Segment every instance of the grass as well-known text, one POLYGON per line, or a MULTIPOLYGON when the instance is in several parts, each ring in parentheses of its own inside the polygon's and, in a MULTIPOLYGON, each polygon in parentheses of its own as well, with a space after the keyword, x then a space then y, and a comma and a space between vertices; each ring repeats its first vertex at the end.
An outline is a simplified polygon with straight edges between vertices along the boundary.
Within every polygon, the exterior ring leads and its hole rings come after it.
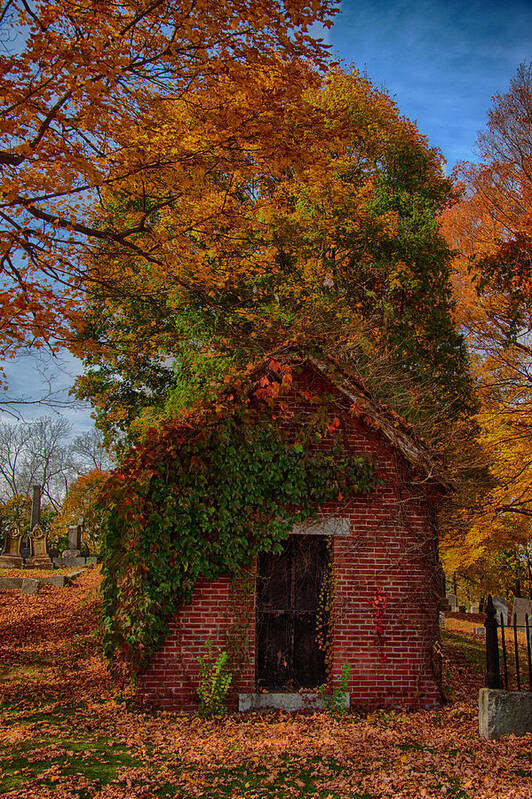
POLYGON ((63 568, 41 569, 21 568, 23 569, 10 569, 0 568, 0 577, 19 578, 41 578, 58 575, 62 576, 67 575, 73 570, 72 567, 67 567, 63 568))
POLYGON ((2 762, 2 774, 0 778, 0 795, 15 791, 33 780, 48 786, 56 784, 62 777, 79 776, 84 777, 96 787, 109 784, 116 778, 119 767, 135 765, 131 755, 123 748, 108 739, 97 740, 86 738, 74 741, 68 738, 50 736, 42 738, 35 737, 28 741, 12 747, 0 747, 0 762, 2 762))

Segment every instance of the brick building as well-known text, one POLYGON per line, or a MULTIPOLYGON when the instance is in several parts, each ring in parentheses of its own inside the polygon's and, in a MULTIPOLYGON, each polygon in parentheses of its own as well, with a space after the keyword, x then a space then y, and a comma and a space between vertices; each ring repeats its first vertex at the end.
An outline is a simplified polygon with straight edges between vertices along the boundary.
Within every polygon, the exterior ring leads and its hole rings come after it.
POLYGON ((191 601, 177 610, 164 644, 138 682, 139 698, 156 706, 191 709, 197 706, 198 658, 207 639, 230 652, 233 663, 232 705, 242 710, 272 706, 303 709, 314 706, 314 688, 327 680, 335 686, 345 663, 351 666, 348 689, 352 707, 436 707, 441 701, 438 612, 442 574, 437 555, 437 507, 447 487, 436 457, 405 421, 372 398, 362 383, 333 362, 301 358, 294 369, 294 403, 305 402, 300 398, 321 392, 350 452, 376 460, 381 484, 373 493, 321 506, 317 519, 295 526, 282 555, 262 554, 237 586, 230 578, 198 582, 191 601), (327 592, 332 598, 327 612, 327 592))

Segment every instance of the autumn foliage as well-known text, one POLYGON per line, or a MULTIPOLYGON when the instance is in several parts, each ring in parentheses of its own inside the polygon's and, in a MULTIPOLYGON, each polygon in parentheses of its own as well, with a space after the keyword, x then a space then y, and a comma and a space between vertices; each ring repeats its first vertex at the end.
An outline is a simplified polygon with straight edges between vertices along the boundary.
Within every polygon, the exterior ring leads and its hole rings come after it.
POLYGON ((72 799, 83 796, 105 799, 164 797, 223 799, 229 796, 269 799, 279 797, 345 799, 363 795, 392 799, 455 797, 521 799, 528 794, 531 735, 486 742, 478 737, 477 692, 482 680, 482 638, 471 633, 472 624, 454 622, 452 630, 445 630, 444 656, 445 682, 452 701, 440 711, 351 713, 338 720, 324 714, 232 714, 214 721, 176 712, 148 712, 131 704, 122 686, 109 677, 96 634, 99 615, 98 573, 91 569, 67 588, 42 587, 37 595, 21 595, 15 591, 0 592, 1 657, 0 691, 4 701, 0 709, 0 790, 7 799, 72 799))
POLYGON ((236 583, 243 578, 259 552, 278 552, 295 524, 312 517, 324 502, 371 492, 378 483, 375 464, 364 457, 352 455, 343 443, 338 419, 330 417, 322 397, 312 395, 302 387, 297 392, 292 382, 293 372, 303 366, 272 360, 258 373, 244 375, 211 404, 146 433, 143 443, 130 452, 104 486, 106 508, 101 515, 103 543, 103 612, 105 652, 114 667, 134 674, 146 668, 167 634, 169 623, 179 606, 190 600, 198 579, 213 581, 225 574, 236 583), (289 391, 302 402, 299 414, 284 401, 289 391))
MULTIPOLYGON (((93 266, 107 275, 127 275, 127 289, 117 294, 109 278, 88 288, 87 314, 74 333, 73 349, 85 359, 86 372, 78 382, 78 395, 97 406, 98 421, 111 440, 119 432, 135 435, 159 420, 216 395, 228 371, 241 369, 286 344, 333 354, 365 375, 375 391, 412 419, 426 423, 426 433, 434 433, 435 419, 448 421, 468 406, 464 343, 453 325, 449 276, 450 252, 438 229, 437 215, 450 199, 450 181, 443 176, 440 153, 430 148, 413 123, 401 117, 393 101, 354 70, 331 69, 323 80, 301 87, 297 100, 285 106, 279 121, 278 136, 286 123, 294 135, 292 151, 285 151, 282 168, 277 168, 281 150, 276 146, 276 158, 250 159, 245 171, 230 164, 215 178, 216 191, 223 191, 224 214, 212 220, 211 234, 197 228, 167 251, 164 266, 102 251, 93 266)), ((190 165, 189 174, 205 200, 207 189, 202 171, 190 165)), ((195 187, 186 193, 187 204, 196 205, 195 187)), ((167 234, 178 236, 178 228, 167 219, 167 234)), ((115 210, 118 219, 122 212, 118 198, 115 210)))
POLYGON ((450 568, 472 573, 481 585, 488 574, 488 585, 492 590, 505 572, 504 563, 512 557, 530 571, 530 551, 532 508, 532 346, 532 64, 520 66, 507 93, 494 97, 486 131, 479 137, 480 161, 476 164, 462 164, 457 171, 462 197, 444 216, 444 230, 456 253, 453 278, 458 305, 458 319, 467 333, 479 403, 475 420, 478 427, 477 443, 468 451, 475 453, 474 462, 462 463, 465 471, 484 470, 480 484, 470 483, 445 543, 450 568))
POLYGON ((83 542, 91 553, 97 553, 101 547, 100 530, 104 508, 106 503, 105 494, 108 473, 95 468, 87 474, 79 476, 68 488, 60 510, 53 520, 49 530, 49 539, 52 544, 61 541, 66 545, 62 548, 67 548, 67 534, 69 526, 76 525, 83 519, 84 527, 83 542))
POLYGON ((23 344, 68 338, 69 324, 82 318, 82 286, 91 281, 125 291, 136 271, 125 259, 141 259, 145 278, 152 269, 156 279, 145 287, 155 293, 161 269, 178 286, 188 285, 186 273, 175 269, 172 254, 179 252, 193 273, 209 260, 201 241, 215 252, 230 256, 240 237, 232 240, 226 230, 241 227, 241 216, 233 195, 237 186, 249 183, 257 164, 267 164, 270 175, 279 175, 293 158, 305 152, 294 115, 303 88, 316 82, 313 69, 325 66, 326 49, 308 33, 313 22, 328 25, 336 4, 330 0, 280 2, 268 0, 178 3, 174 1, 101 3, 40 0, 30 3, 11 0, 2 6, 1 19, 19 36, 20 50, 1 52, 0 63, 3 129, 0 139, 2 202, 0 235, 2 356, 23 344), (108 255, 104 272, 86 259, 97 246, 101 257, 108 255), (112 268, 111 256, 121 259, 112 268))

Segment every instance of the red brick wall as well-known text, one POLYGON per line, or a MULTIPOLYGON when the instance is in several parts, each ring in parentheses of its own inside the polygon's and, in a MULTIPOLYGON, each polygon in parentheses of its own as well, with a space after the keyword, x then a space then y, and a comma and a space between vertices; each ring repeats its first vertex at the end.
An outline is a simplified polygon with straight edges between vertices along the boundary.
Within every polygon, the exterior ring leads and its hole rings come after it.
POLYGON ((237 650, 234 655, 234 667, 239 673, 233 684, 232 706, 236 704, 237 693, 254 691, 254 642, 255 626, 251 621, 254 617, 253 595, 246 600, 245 589, 235 588, 229 578, 221 578, 213 582, 202 580, 197 583, 191 603, 180 608, 169 626, 169 633, 163 647, 155 656, 148 670, 139 676, 137 687, 138 696, 141 700, 160 707, 175 707, 192 710, 198 705, 197 689, 199 681, 198 656, 205 654, 204 643, 208 640, 212 641, 215 650, 237 650), (247 629, 242 629, 247 618, 247 629))
MULTIPOLYGON (((438 620, 439 585, 437 568, 435 516, 436 492, 419 477, 415 477, 400 454, 384 440, 380 433, 361 424, 335 406, 334 414, 341 417, 345 441, 354 453, 377 458, 384 485, 370 495, 358 497, 348 503, 331 503, 320 510, 323 515, 350 517, 351 536, 333 538, 333 570, 335 583, 332 642, 332 678, 336 681, 345 662, 352 666, 349 688, 353 705, 367 706, 434 707, 441 702, 438 658, 434 650, 439 635, 438 620), (372 601, 379 587, 388 599, 381 645, 376 641, 372 601)), ((255 650, 254 646, 255 618, 253 591, 235 590, 227 577, 212 583, 199 581, 190 603, 179 610, 171 623, 168 638, 147 671, 139 676, 138 691, 140 699, 161 706, 189 709, 197 706, 198 664, 204 641, 210 638, 217 647, 237 651, 242 662, 231 693, 234 707, 238 692, 254 692, 255 650)))

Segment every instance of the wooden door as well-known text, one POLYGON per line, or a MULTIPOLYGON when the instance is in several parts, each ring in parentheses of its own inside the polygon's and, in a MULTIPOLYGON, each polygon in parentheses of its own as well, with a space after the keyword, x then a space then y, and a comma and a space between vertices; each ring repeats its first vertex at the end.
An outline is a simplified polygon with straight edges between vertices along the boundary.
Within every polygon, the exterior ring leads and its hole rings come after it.
POLYGON ((282 554, 262 553, 258 560, 257 593, 257 687, 271 690, 297 690, 301 688, 313 688, 325 682, 325 666, 324 653, 317 644, 316 629, 320 590, 328 571, 329 551, 326 537, 311 535, 292 535, 287 540, 282 554))

